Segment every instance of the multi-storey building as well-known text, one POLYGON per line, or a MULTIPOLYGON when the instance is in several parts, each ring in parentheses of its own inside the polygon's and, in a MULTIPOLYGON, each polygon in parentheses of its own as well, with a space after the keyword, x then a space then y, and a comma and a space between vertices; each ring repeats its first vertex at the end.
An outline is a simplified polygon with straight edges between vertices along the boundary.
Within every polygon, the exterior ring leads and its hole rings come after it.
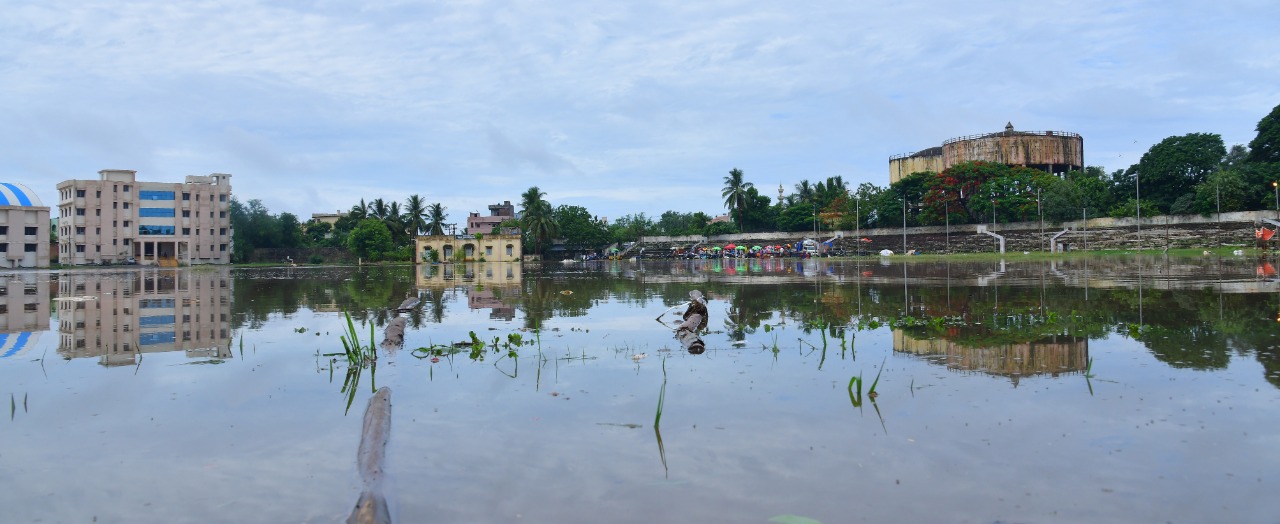
POLYGON ((37 345, 40 335, 50 328, 51 281, 48 275, 29 272, 16 272, 0 280, 0 358, 18 358, 37 345))
POLYGON ((24 185, 9 183, 0 183, 0 267, 8 268, 25 267, 47 267, 50 261, 49 208, 43 205, 34 192, 24 185))
POLYGON ((184 183, 138 182, 133 170, 101 170, 99 180, 68 180, 59 184, 59 248, 61 263, 73 265, 135 262, 146 265, 175 266, 179 264, 229 264, 232 250, 232 231, 230 217, 231 175, 217 173, 206 176, 187 176, 184 183))
POLYGON ((230 318, 232 298, 232 279, 225 271, 199 272, 147 269, 112 275, 109 279, 97 273, 72 273, 58 280, 59 354, 67 359, 95 357, 105 366, 135 364, 140 353, 183 351, 188 358, 230 358, 230 318))
POLYGON ((493 204, 488 206, 490 212, 490 216, 482 216, 477 212, 471 212, 467 218, 466 233, 475 235, 476 233, 485 234, 491 233, 503 222, 515 218, 515 208, 510 201, 505 201, 501 204, 493 204))

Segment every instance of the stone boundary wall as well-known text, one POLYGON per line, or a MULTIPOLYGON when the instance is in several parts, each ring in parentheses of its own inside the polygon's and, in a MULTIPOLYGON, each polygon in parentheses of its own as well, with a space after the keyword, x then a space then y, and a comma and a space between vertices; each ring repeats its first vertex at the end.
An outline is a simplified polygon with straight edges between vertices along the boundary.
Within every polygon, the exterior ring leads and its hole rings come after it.
MULTIPOLYGON (((1006 252, 1037 251, 1049 250, 1051 238, 1057 235, 1057 243, 1066 250, 1208 248, 1224 246, 1251 247, 1255 245, 1254 230, 1262 225, 1261 219, 1279 220, 1280 214, 1274 211, 1249 211, 1209 215, 1164 215, 1142 219, 1140 224, 1137 218, 1100 218, 1054 224, 1033 222, 952 225, 949 229, 945 226, 934 226, 906 228, 906 249, 927 253, 998 252, 998 243, 994 237, 978 232, 979 225, 1006 237, 1006 252)), ((815 236, 811 232, 775 232, 701 236, 647 236, 640 239, 646 252, 660 252, 676 247, 687 248, 700 242, 710 245, 737 244, 753 245, 794 243, 815 236)), ((820 231, 816 240, 823 241, 839 236, 834 247, 852 255, 856 249, 873 253, 886 249, 899 253, 903 251, 903 228, 876 228, 850 231, 820 231), (856 242, 858 235, 872 242, 856 242)), ((1272 241, 1280 241, 1279 234, 1272 241)))
POLYGON ((348 251, 338 248, 255 248, 252 253, 249 263, 284 263, 287 257, 291 258, 296 264, 301 265, 309 264, 312 255, 318 255, 323 258, 324 263, 349 263, 354 264, 358 262, 357 258, 348 251))

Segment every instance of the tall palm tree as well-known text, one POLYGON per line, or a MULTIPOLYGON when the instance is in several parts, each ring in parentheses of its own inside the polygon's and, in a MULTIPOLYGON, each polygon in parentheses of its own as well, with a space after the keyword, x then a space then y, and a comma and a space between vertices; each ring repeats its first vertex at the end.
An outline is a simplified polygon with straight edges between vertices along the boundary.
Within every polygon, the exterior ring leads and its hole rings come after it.
POLYGON ((531 186, 522 196, 521 224, 534 243, 536 253, 542 253, 543 245, 558 234, 559 229, 554 217, 551 205, 542 198, 546 195, 536 186, 531 186))
POLYGON ((369 206, 362 197, 359 203, 351 208, 348 215, 358 221, 368 217, 370 210, 369 206))
POLYGON ((405 207, 405 221, 412 235, 415 236, 423 234, 427 229, 426 204, 423 198, 416 194, 408 196, 405 207))
POLYGON ((425 229, 429 235, 444 235, 443 229, 444 223, 447 218, 445 211, 446 208, 439 203, 432 203, 427 210, 427 220, 425 229))
POLYGON ((388 207, 382 198, 377 198, 369 204, 368 217, 377 219, 383 221, 388 217, 388 207))
POLYGON ((813 198, 814 194, 814 186, 806 179, 795 185, 796 192, 796 196, 800 201, 807 202, 813 198))
POLYGON ((750 190, 754 187, 752 183, 744 181, 744 174, 740 169, 734 168, 729 173, 724 179, 725 185, 722 191, 722 195, 725 199, 724 204, 729 211, 737 210, 738 214, 737 220, 740 232, 743 228, 742 222, 749 188, 750 190))

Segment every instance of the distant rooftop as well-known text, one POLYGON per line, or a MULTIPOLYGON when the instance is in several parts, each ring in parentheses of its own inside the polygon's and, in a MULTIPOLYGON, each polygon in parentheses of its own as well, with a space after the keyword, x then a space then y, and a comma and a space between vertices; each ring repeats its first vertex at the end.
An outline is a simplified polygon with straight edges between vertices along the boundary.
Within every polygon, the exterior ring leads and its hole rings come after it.
POLYGON ((33 191, 25 185, 13 183, 0 183, 0 206, 41 207, 45 207, 33 191))

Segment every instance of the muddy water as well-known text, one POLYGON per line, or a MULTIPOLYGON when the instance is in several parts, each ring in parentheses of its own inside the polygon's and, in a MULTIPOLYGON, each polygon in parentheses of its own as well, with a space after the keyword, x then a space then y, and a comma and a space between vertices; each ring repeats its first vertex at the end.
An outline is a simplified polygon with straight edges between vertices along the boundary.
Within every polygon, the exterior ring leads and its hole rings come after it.
POLYGON ((403 522, 764 522, 1009 521, 1042 522, 1270 522, 1275 520, 1280 414, 1280 288, 1273 263, 1244 258, 1179 260, 1159 258, 924 264, 768 260, 520 266, 495 264, 385 268, 215 269, 31 272, 5 274, 0 319, 0 397, 10 397, 8 419, 0 422, 0 501, 7 522, 333 522, 345 519, 363 489, 356 463, 363 407, 377 386, 395 390, 384 491, 393 515, 403 522), (404 347, 379 351, 376 365, 352 371, 338 353, 348 311, 363 343, 398 315, 392 309, 410 296, 420 299, 407 316, 404 347), (690 355, 672 335, 691 289, 710 297, 706 353, 690 355), (852 377, 862 377, 862 397, 851 395, 852 377), (658 432, 654 428, 660 392, 664 398, 658 432))

